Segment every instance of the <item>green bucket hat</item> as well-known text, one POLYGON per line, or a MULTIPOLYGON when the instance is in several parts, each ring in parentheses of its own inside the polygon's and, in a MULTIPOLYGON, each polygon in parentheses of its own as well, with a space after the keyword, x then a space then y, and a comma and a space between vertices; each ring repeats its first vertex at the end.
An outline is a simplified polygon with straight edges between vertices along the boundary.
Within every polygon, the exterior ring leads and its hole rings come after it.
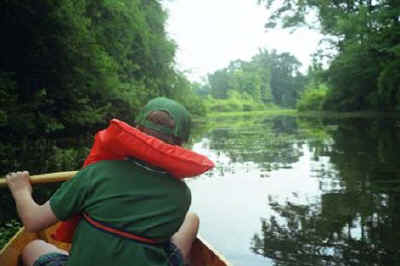
POLYGON ((163 97, 158 97, 148 102, 142 109, 139 113, 135 121, 136 125, 145 127, 165 134, 174 136, 179 138, 185 142, 187 142, 189 138, 191 125, 191 115, 184 106, 180 104, 173 100, 163 97), (171 116, 175 123, 175 128, 172 129, 152 122, 146 119, 149 114, 154 111, 165 111, 171 116))

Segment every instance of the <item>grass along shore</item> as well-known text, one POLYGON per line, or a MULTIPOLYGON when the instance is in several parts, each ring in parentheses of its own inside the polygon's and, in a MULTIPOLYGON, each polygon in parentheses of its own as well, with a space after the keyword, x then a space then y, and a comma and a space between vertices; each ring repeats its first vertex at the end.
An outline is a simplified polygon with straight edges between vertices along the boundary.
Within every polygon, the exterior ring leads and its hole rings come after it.
POLYGON ((250 111, 230 112, 211 112, 207 114, 207 118, 229 117, 236 116, 255 116, 264 115, 268 116, 273 115, 297 115, 297 110, 295 109, 270 109, 270 110, 250 111))

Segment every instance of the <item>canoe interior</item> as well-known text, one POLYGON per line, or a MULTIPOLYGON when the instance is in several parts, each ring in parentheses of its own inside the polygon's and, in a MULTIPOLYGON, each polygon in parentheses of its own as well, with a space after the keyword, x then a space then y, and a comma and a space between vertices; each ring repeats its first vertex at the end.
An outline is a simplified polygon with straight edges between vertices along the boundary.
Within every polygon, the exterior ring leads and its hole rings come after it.
MULTIPOLYGON (((62 242, 54 241, 51 237, 55 230, 57 225, 51 227, 38 233, 28 233, 22 227, 14 236, 3 248, 0 252, 0 266, 20 266, 20 256, 21 252, 26 245, 33 240, 37 239, 41 239, 50 243, 54 244, 60 248, 68 251, 70 249, 70 245, 62 242)), ((199 237, 194 243, 192 249, 192 259, 191 266, 231 266, 223 256, 216 251, 208 244, 199 237)))

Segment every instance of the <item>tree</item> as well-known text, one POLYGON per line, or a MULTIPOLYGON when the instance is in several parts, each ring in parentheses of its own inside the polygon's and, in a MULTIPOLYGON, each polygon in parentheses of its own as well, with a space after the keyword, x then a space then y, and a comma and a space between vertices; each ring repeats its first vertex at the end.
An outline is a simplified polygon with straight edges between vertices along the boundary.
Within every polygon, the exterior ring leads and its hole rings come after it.
POLYGON ((255 103, 270 104, 274 104, 285 107, 295 107, 297 99, 303 90, 307 81, 306 77, 299 72, 300 62, 292 55, 288 53, 284 53, 278 54, 275 50, 270 53, 266 50, 261 49, 250 61, 237 60, 231 61, 228 67, 216 71, 208 76, 209 85, 212 96, 217 99, 227 99, 229 95, 229 91, 235 91, 242 95, 246 98, 248 95, 255 103))
POLYGON ((329 38, 329 43, 335 48, 337 53, 326 73, 326 80, 330 88, 324 107, 328 109, 347 111, 371 109, 383 111, 400 110, 399 89, 400 76, 398 70, 400 58, 399 48, 400 38, 400 21, 398 15, 400 11, 400 2, 392 0, 340 0, 336 1, 312 0, 287 0, 283 1, 267 0, 260 0, 259 3, 265 3, 268 8, 277 7, 269 18, 270 22, 265 26, 274 27, 280 22, 283 27, 313 26, 307 19, 307 15, 311 12, 315 12, 319 22, 320 31, 329 38))
POLYGON ((271 91, 274 98, 274 102, 278 105, 289 107, 294 107, 297 99, 300 93, 304 88, 305 83, 303 81, 301 77, 302 75, 298 70, 301 64, 296 58, 288 53, 277 54, 275 50, 270 54, 271 80, 271 91))
POLYGON ((232 88, 230 77, 226 69, 221 69, 223 70, 218 70, 213 73, 208 75, 208 81, 210 85, 211 90, 211 94, 214 98, 219 99, 226 99, 228 96, 227 92, 232 88))
POLYGON ((182 74, 175 70, 174 63, 176 45, 167 35, 165 28, 167 16, 159 1, 129 0, 106 1, 82 0, 39 1, 17 0, 0 2, 0 28, 7 37, 0 44, 0 48, 3 52, 0 56, 0 96, 8 97, 8 100, 0 100, 0 130, 9 131, 17 135, 63 134, 70 133, 80 130, 95 129, 105 125, 110 118, 116 117, 132 123, 136 111, 152 97, 161 96, 195 99, 190 85, 181 87, 175 85, 176 81, 182 79, 182 74))
POLYGON ((272 104, 273 101, 272 96, 270 83, 271 81, 271 74, 269 54, 268 50, 264 49, 260 49, 256 55, 252 57, 251 61, 257 70, 259 76, 261 81, 260 89, 261 93, 261 101, 265 104, 272 104))

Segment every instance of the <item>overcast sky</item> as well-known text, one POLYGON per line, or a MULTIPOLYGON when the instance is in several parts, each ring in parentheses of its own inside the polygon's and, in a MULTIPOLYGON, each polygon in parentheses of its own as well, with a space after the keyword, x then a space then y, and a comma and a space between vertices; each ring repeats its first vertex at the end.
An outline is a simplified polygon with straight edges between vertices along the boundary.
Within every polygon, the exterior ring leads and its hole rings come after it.
POLYGON ((248 60, 257 53, 259 48, 265 48, 269 50, 275 49, 279 52, 289 52, 307 67, 310 62, 312 53, 316 51, 321 35, 307 29, 301 29, 292 34, 287 30, 265 30, 264 25, 267 21, 268 11, 265 7, 258 5, 256 0, 174 0, 163 2, 169 14, 167 27, 170 37, 176 41, 178 48, 176 59, 180 70, 187 70, 192 73, 187 76, 192 80, 199 81, 201 77, 218 69, 226 67, 230 61, 237 59, 248 60))

